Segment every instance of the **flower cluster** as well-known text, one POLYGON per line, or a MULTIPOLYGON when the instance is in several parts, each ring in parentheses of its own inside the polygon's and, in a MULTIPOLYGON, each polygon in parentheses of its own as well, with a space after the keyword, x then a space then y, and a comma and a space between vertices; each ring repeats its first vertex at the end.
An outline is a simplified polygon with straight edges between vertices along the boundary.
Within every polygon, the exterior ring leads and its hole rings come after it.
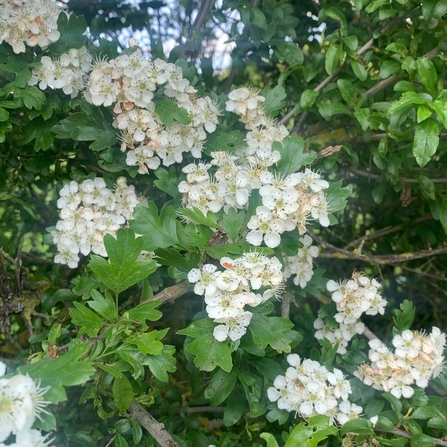
POLYGON ((270 298, 281 293, 283 285, 283 275, 281 271, 282 266, 279 260, 274 257, 270 258, 257 252, 244 253, 240 258, 233 260, 227 257, 222 258, 220 263, 226 270, 218 271, 216 265, 206 264, 200 269, 192 269, 187 276, 190 283, 195 283, 194 290, 196 294, 205 296, 206 310, 209 317, 219 324, 214 330, 214 337, 219 341, 224 341, 228 338, 234 341, 238 340, 245 334, 253 314, 243 308, 247 305, 256 307, 270 298))
POLYGON ((292 412, 301 417, 307 418, 319 414, 329 416, 331 425, 337 422, 341 424, 358 417, 362 411, 362 408, 348 401, 351 391, 350 383, 345 378, 342 371, 336 368, 331 373, 327 368, 316 361, 308 359, 302 359, 296 354, 290 354, 286 357, 290 366, 284 376, 277 376, 273 383, 273 387, 268 388, 267 393, 269 400, 277 403, 278 408, 292 412))
POLYGON ((179 184, 179 190, 184 194, 183 203, 187 208, 198 207, 205 214, 209 211, 216 212, 223 208, 225 212, 230 208, 242 209, 247 206, 252 191, 257 189, 262 199, 262 206, 258 206, 255 213, 247 224, 249 231, 245 239, 252 245, 259 246, 264 242, 268 247, 273 248, 279 245, 283 231, 291 231, 298 227, 300 234, 306 233, 306 223, 309 218, 317 220, 324 226, 329 226, 328 204, 323 190, 329 187, 328 182, 322 179, 319 174, 307 169, 303 172, 282 177, 269 171, 280 159, 280 153, 274 149, 274 142, 282 142, 289 132, 283 125, 279 126, 265 115, 262 105, 265 98, 255 90, 243 88, 231 91, 226 106, 227 110, 239 114, 248 131, 246 135, 246 144, 236 149, 235 153, 231 155, 225 152, 213 152, 211 163, 201 163, 197 166, 193 164, 187 165, 183 170, 187 175, 187 179, 179 184), (215 165, 215 171, 213 175, 208 170, 215 165))
POLYGON ((293 282, 296 285, 305 288, 307 284, 311 279, 313 275, 313 258, 318 257, 319 250, 317 246, 312 246, 312 240, 310 236, 306 235, 298 240, 303 244, 303 248, 299 248, 297 255, 293 256, 287 256, 283 254, 285 265, 284 275, 286 279, 294 275, 293 282))
POLYGON ((124 177, 119 177, 114 191, 108 188, 102 178, 89 179, 79 184, 73 180, 61 189, 57 205, 60 210, 61 219, 56 226, 56 231, 52 232, 53 240, 57 245, 58 253, 55 258, 55 263, 66 264, 71 268, 76 268, 79 261, 79 253, 86 255, 92 252, 102 256, 107 256, 103 240, 105 234, 115 235, 117 230, 123 226, 132 216, 134 208, 139 202, 133 186, 128 186, 124 177))
POLYGON ((378 339, 370 340, 369 344, 370 348, 369 357, 371 364, 361 365, 355 374, 366 384, 378 390, 382 390, 392 393, 397 399, 402 397, 409 398, 415 393, 411 385, 415 385, 421 388, 426 388, 431 377, 437 377, 441 371, 444 359, 443 352, 446 342, 446 335, 434 326, 431 333, 406 330, 394 337, 392 343, 395 349, 391 350, 378 339))
POLYGON ((48 86, 57 89, 62 89, 65 94, 69 95, 73 98, 77 96, 79 92, 85 88, 87 77, 87 72, 91 70, 92 57, 85 47, 77 49, 71 49, 66 53, 62 54, 59 58, 53 59, 47 56, 42 57, 39 66, 33 69, 31 78, 27 85, 38 85, 41 90, 45 90, 48 86))
POLYGON ((26 52, 26 48, 25 44, 31 47, 40 46, 43 50, 51 43, 55 42, 60 38, 60 34, 57 28, 57 20, 62 10, 60 2, 56 2, 52 0, 0 0, 1 13, 0 22, 0 44, 4 41, 11 45, 15 54, 26 52))
POLYGON ((6 365, 0 361, 0 396, 0 447, 6 446, 15 447, 43 447, 49 444, 50 441, 37 430, 31 429, 36 418, 39 418, 39 413, 46 412, 45 407, 50 403, 43 400, 43 396, 47 392, 48 388, 41 388, 39 383, 32 380, 29 376, 20 374, 15 375, 7 379, 3 377, 6 371, 6 365), (11 435, 15 436, 15 443, 3 444, 11 435))
POLYGON ((91 74, 85 94, 86 100, 95 105, 114 106, 115 118, 112 125, 121 131, 122 151, 127 151, 126 163, 130 166, 138 166, 138 173, 144 174, 159 167, 160 163, 166 166, 182 162, 184 153, 191 153, 193 157, 200 159, 204 142, 208 133, 214 132, 218 121, 219 109, 209 97, 197 97, 197 91, 183 75, 180 67, 159 59, 149 61, 137 50, 130 55, 124 54, 110 61, 101 60, 97 61, 91 74), (166 123, 157 111, 167 110, 170 118, 166 123), (157 102, 152 101, 157 94, 157 102), (176 122, 171 118, 175 115, 176 122))
POLYGON ((363 312, 369 315, 383 314, 387 301, 378 293, 382 285, 374 279, 371 280, 363 274, 358 272, 354 272, 351 279, 338 283, 332 280, 328 281, 327 286, 327 290, 332 293, 332 299, 336 304, 337 312, 334 317, 340 327, 331 327, 325 324, 322 318, 315 319, 314 326, 317 331, 314 336, 318 339, 327 338, 333 345, 338 344, 338 353, 345 354, 347 345, 354 335, 363 333, 364 329, 364 324, 358 321, 363 312))

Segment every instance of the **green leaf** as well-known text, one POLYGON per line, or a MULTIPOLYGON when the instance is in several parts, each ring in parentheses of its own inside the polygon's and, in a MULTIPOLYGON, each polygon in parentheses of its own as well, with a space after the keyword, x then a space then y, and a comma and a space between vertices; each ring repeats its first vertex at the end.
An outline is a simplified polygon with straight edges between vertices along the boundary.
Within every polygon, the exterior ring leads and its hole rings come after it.
POLYGON ((285 444, 285 447, 316 447, 318 443, 325 439, 330 435, 334 435, 338 432, 338 428, 329 425, 327 416, 320 415, 312 417, 307 422, 302 422, 293 429, 285 444))
POLYGON ((383 397, 390 402, 392 408, 396 414, 396 415, 400 415, 402 411, 402 404, 399 399, 398 399, 394 396, 391 394, 387 392, 382 394, 383 397))
POLYGON ((352 112, 346 105, 339 102, 335 102, 331 101, 327 98, 318 101, 317 104, 318 110, 321 115, 326 121, 330 120, 332 116, 339 114, 345 114, 352 117, 352 112))
POLYGON ((287 96, 285 89, 277 84, 273 89, 269 86, 267 86, 261 91, 261 95, 265 97, 263 105, 266 115, 273 117, 277 115, 279 111, 283 109, 285 104, 285 100, 287 96))
POLYGON ((59 40, 48 47, 51 55, 59 56, 63 53, 67 52, 71 49, 74 48, 78 49, 86 43, 87 37, 84 35, 87 27, 87 23, 84 17, 82 16, 77 17, 75 14, 71 13, 69 15, 64 12, 61 12, 58 19, 57 28, 61 34, 59 40))
POLYGON ((173 125, 176 121, 184 125, 190 124, 191 120, 190 120, 188 112, 184 109, 178 106, 174 101, 168 100, 158 100, 155 104, 155 111, 158 115, 163 124, 168 125, 173 125))
POLYGON ((8 111, 1 107, 0 108, 0 122, 3 122, 8 120, 10 115, 8 111))
POLYGON ((414 105, 425 104, 427 103, 426 99, 421 98, 418 94, 412 91, 404 92, 399 100, 393 101, 387 112, 388 116, 413 107, 414 105))
POLYGON ((422 57, 417 60, 417 67, 419 76, 423 84, 428 92, 434 97, 437 93, 437 85, 438 77, 435 66, 431 60, 426 57, 422 57))
POLYGON ((121 415, 129 408, 134 396, 134 392, 131 383, 124 374, 120 377, 114 379, 112 389, 113 397, 114 401, 117 406, 121 415))
POLYGON ((431 21, 433 19, 441 19, 447 12, 447 3, 443 0, 424 0, 421 5, 422 5, 422 13, 424 17, 427 21, 431 21))
POLYGON ((375 433, 372 428, 372 424, 370 421, 363 418, 359 418, 353 419, 347 422, 342 426, 340 431, 343 436, 347 433, 365 434, 366 435, 375 433))
POLYGON ((435 442, 432 437, 429 436, 421 433, 415 435, 411 437, 410 441, 410 445, 413 447, 435 447, 435 442))
POLYGON ((252 11, 252 23, 262 29, 266 31, 267 31, 267 23, 266 18, 263 12, 258 8, 253 8, 252 11))
POLYGON ((156 262, 152 260, 140 261, 135 261, 142 249, 143 239, 139 238, 135 239, 135 233, 130 229, 127 228, 118 230, 116 239, 110 234, 105 235, 104 240, 105 247, 110 259, 108 261, 99 256, 93 255, 89 264, 93 271, 107 287, 111 288, 117 295, 148 276, 156 270, 156 262))
POLYGON ((246 401, 244 396, 236 389, 230 396, 228 399, 223 418, 224 424, 226 426, 230 426, 236 424, 241 418, 244 415, 246 407, 246 401))
POLYGON ((273 382, 277 376, 285 374, 282 369, 278 362, 268 358, 260 358, 255 360, 254 365, 255 367, 262 376, 272 381, 273 382))
POLYGON ((183 208, 179 208, 178 213, 190 219, 197 224, 204 225, 213 228, 219 228, 219 225, 216 219, 215 214, 208 210, 206 217, 204 214, 199 208, 193 207, 193 209, 183 208))
POLYGON ((174 356, 175 351, 175 347, 170 345, 164 345, 162 355, 154 355, 148 356, 145 360, 144 364, 148 366, 154 376, 159 380, 166 383, 170 380, 169 379, 168 372, 172 373, 176 371, 176 360, 174 356))
POLYGON ((343 46, 331 43, 326 50, 325 59, 325 71, 331 76, 338 66, 340 59, 342 55, 342 47, 343 46))
POLYGON ((209 136, 205 144, 205 148, 209 151, 223 151, 230 152, 234 151, 233 145, 243 142, 243 135, 241 131, 237 130, 229 131, 226 132, 218 130, 210 135, 209 136))
POLYGON ((87 381, 94 375, 95 369, 89 361, 79 360, 90 350, 90 342, 86 341, 73 347, 66 353, 55 359, 44 359, 29 365, 19 367, 17 371, 23 374, 28 374, 34 379, 41 379, 43 386, 51 385, 52 386, 58 384, 64 386, 72 386, 84 384, 87 381))
POLYGON ((446 128, 447 130, 447 102, 438 100, 436 100, 431 103, 426 104, 435 111, 442 123, 445 129, 446 128))
POLYGON ((31 109, 41 110, 46 100, 46 96, 41 90, 34 86, 30 87, 26 87, 25 89, 20 89, 18 88, 14 90, 14 97, 18 97, 22 99, 24 104, 26 108, 31 109))
POLYGON ((340 24, 340 28, 343 35, 346 35, 348 30, 347 26, 347 22, 345 17, 341 11, 341 10, 335 7, 331 7, 327 8, 324 8, 323 13, 328 17, 339 22, 340 24))
POLYGON ((137 205, 133 220, 130 221, 130 226, 136 233, 141 235, 144 243, 142 248, 149 251, 153 251, 157 248, 165 248, 179 243, 177 232, 177 220, 175 211, 173 207, 167 204, 163 207, 159 217, 157 207, 154 202, 149 202, 147 207, 141 205, 137 205))
POLYGON ((404 300, 400 305, 400 310, 395 308, 394 313, 394 318, 393 316, 394 325, 401 331, 405 330, 410 328, 413 323, 415 316, 415 308, 412 302, 408 300, 404 300))
POLYGON ((319 92, 317 92, 313 90, 307 89, 301 95, 300 100, 300 104, 303 110, 308 111, 313 105, 316 99, 319 95, 319 92))
POLYGON ((144 330, 147 326, 145 321, 157 321, 162 317, 163 313, 155 308, 160 305, 161 301, 154 301, 156 300, 142 303, 135 307, 126 311, 123 317, 140 323, 143 327, 144 330))
POLYGON ((435 200, 435 191, 436 193, 435 185, 433 181, 427 177, 422 175, 418 177, 418 182, 422 192, 424 196, 428 198, 428 199, 435 200))
POLYGON ((351 66, 355 75, 359 80, 363 82, 367 79, 368 73, 364 65, 355 60, 351 60, 351 66))
POLYGON ((241 210, 237 210, 234 208, 230 208, 227 214, 224 214, 222 220, 222 227, 228 236, 232 243, 237 243, 244 228, 243 227, 246 217, 245 212, 241 210))
MULTIPOLYGON (((414 419, 430 419, 434 417, 443 417, 443 415, 441 411, 434 407, 430 406, 426 406, 420 407, 415 410, 410 416, 414 419)), ((446 422, 444 417, 444 419, 444 425, 446 422)))
POLYGON ((237 373, 234 369, 229 373, 220 369, 213 376, 209 384, 205 389, 204 394, 205 397, 210 400, 210 404, 214 406, 219 405, 226 400, 233 390, 236 384, 237 380, 237 373))
POLYGON ((346 207, 347 199, 349 197, 352 195, 352 184, 342 188, 342 180, 338 180, 340 181, 330 183, 329 188, 325 190, 328 199, 329 205, 329 210, 331 213, 342 210, 346 207))
MULTIPOLYGON (((441 413, 440 416, 433 417, 428 420, 427 423, 427 427, 428 427, 441 430, 447 430, 447 423, 446 418, 441 413)), ((414 418, 418 418, 413 415, 412 416, 414 418)), ((440 413, 439 411, 438 409, 438 413, 440 413)), ((416 409, 419 410, 420 408, 416 409)))
POLYGON ((93 299, 93 301, 88 301, 89 306, 102 316, 108 321, 112 321, 116 318, 117 314, 116 304, 115 301, 110 294, 106 292, 104 296, 96 290, 91 290, 91 296, 93 299))
POLYGON ((399 71, 401 68, 400 64, 396 62, 392 61, 386 61, 381 64, 379 75, 380 79, 385 79, 389 77, 393 74, 399 71))
POLYGON ((417 109, 417 122, 419 123, 425 120, 431 116, 432 115, 432 111, 425 105, 420 105, 417 109))
POLYGON ((285 175, 287 175, 298 172, 303 166, 312 163, 316 157, 316 153, 312 151, 304 153, 304 141, 301 137, 295 136, 289 136, 284 139, 282 144, 278 142, 274 142, 272 146, 273 150, 279 151, 281 155, 281 159, 276 164, 278 171, 285 175))
POLYGON ((147 333, 137 334, 135 336, 127 338, 126 342, 130 344, 135 344, 138 348, 141 353, 147 355, 161 355, 163 350, 163 343, 158 340, 158 331, 153 330, 153 331, 147 333))
POLYGON ((195 356, 194 363, 200 370, 207 371, 212 371, 218 366, 225 371, 230 372, 233 366, 231 354, 232 350, 228 342, 220 342, 215 339, 213 333, 216 324, 209 319, 202 319, 194 322, 188 327, 177 332, 179 335, 187 335, 196 339, 187 345, 186 350, 195 356))
POLYGON ((279 446, 275 438, 272 434, 263 432, 265 433, 263 433, 260 434, 260 438, 266 441, 267 443, 267 447, 279 447, 279 446))
POLYGON ((414 138, 414 141, 412 150, 415 157, 416 161, 420 167, 424 167, 430 160, 432 156, 436 153, 439 143, 439 124, 436 120, 429 118, 424 121, 417 126, 414 138))
POLYGON ((284 334, 293 327, 293 323, 287 319, 279 317, 269 317, 256 313, 254 313, 250 323, 249 328, 252 334, 254 342, 261 348, 265 348, 269 345, 278 352, 284 352, 289 353, 291 350, 290 346, 291 340, 284 334))
POLYGON ((102 318, 97 315, 96 313, 89 309, 84 305, 78 302, 73 302, 75 308, 71 308, 69 311, 73 324, 80 326, 85 333, 91 337, 96 337, 99 331, 105 323, 102 318))
POLYGON ((352 82, 349 81, 344 79, 338 79, 337 82, 337 86, 338 86, 343 99, 346 103, 350 105, 354 105, 355 104, 357 100, 357 96, 355 88, 353 86, 352 82))

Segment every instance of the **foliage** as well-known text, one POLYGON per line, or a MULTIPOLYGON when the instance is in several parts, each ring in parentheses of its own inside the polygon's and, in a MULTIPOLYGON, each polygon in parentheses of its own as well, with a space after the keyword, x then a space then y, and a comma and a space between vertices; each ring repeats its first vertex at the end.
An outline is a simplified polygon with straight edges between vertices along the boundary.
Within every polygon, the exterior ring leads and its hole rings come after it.
MULTIPOLYGON (((18 53, 5 40, 0 46, 0 259, 1 352, 10 373, 28 374, 49 389, 43 398, 51 404, 34 427, 51 432, 56 446, 155 445, 153 437, 142 427, 134 406, 140 405, 156 418, 182 447, 245 445, 254 446, 443 445, 447 429, 446 382, 444 374, 407 396, 371 388, 353 375, 369 358, 364 336, 356 334, 344 351, 326 335, 315 339, 313 323, 318 316, 327 332, 338 327, 340 310, 330 298, 328 279, 347 280, 355 270, 380 279, 388 306, 384 315, 363 314, 362 322, 388 345, 418 330, 445 327, 447 200, 446 157, 447 95, 445 87, 446 9, 443 0, 353 1, 228 1, 218 2, 179 1, 171 10, 159 1, 120 4, 67 2, 74 15, 59 14, 59 40, 18 53), (129 25, 143 32, 141 48, 149 58, 163 57, 163 48, 173 36, 179 44, 168 55, 185 87, 197 89, 197 98, 209 97, 220 109, 217 126, 208 121, 200 160, 210 164, 216 150, 236 156, 248 140, 248 115, 233 113, 237 88, 254 87, 252 101, 263 101, 266 127, 284 123, 288 132, 271 143, 281 157, 268 167, 277 178, 311 169, 321 174, 319 187, 326 194, 329 212, 281 233, 278 245, 270 237, 254 246, 247 235, 265 217, 264 191, 255 186, 246 201, 208 211, 186 200, 188 177, 196 174, 185 168, 199 157, 186 151, 180 162, 153 167, 125 162, 135 147, 126 146, 117 116, 126 113, 105 100, 100 104, 56 86, 55 78, 46 85, 34 79, 38 68, 82 45, 99 58, 136 57, 137 51, 125 42, 129 25), (55 263, 61 189, 102 177, 108 189, 119 188, 121 175, 143 197, 126 224, 108 228, 102 242, 105 252, 82 257, 76 269, 55 263), (270 398, 287 368, 297 359, 290 354, 317 361, 330 372, 341 371, 350 378, 350 400, 363 408, 360 418, 351 407, 352 420, 338 425, 327 416, 285 411, 270 398), (194 276, 215 268, 223 278, 246 253, 271 260, 263 266, 273 283, 254 287, 255 279, 249 276, 239 293, 265 301, 241 303, 249 323, 239 339, 228 329, 222 342, 222 322, 208 313, 210 294, 194 276), (282 287, 273 284, 275 259, 290 268, 304 252, 317 267, 306 281, 289 278, 282 287), (230 68, 216 72, 223 60, 212 42, 221 28, 233 43, 230 68), (306 230, 321 248, 317 259, 311 241, 303 237, 306 230)), ((196 125, 193 113, 160 82, 153 94, 154 112, 164 130, 196 125)), ((424 333, 413 336, 424 344, 424 333)))

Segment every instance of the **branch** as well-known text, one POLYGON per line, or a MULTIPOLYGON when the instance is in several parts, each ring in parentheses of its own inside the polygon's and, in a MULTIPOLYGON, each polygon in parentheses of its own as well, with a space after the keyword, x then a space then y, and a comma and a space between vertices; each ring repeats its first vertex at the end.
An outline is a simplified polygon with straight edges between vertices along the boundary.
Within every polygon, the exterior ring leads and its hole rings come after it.
POLYGON ((394 264, 443 254, 447 254, 447 246, 432 250, 423 250, 412 253, 405 253, 393 255, 366 255, 342 249, 328 243, 314 233, 309 231, 309 234, 316 242, 320 244, 322 248, 327 249, 330 253, 320 253, 319 257, 335 258, 340 259, 353 259, 377 264, 381 265, 394 264))
POLYGON ((131 404, 128 410, 132 418, 140 423, 160 445, 162 447, 181 447, 172 437, 165 429, 164 425, 160 423, 147 412, 138 402, 134 400, 131 404))
MULTIPOLYGON (((350 242, 346 245, 345 249, 355 246, 359 244, 363 245, 367 241, 389 234, 399 231, 404 229, 405 224, 400 224, 395 226, 389 226, 373 232, 367 234, 350 242)), ((433 219, 431 215, 425 215, 411 221, 411 225, 416 225, 422 222, 433 219)))
MULTIPOLYGON (((380 432, 394 434, 408 439, 412 439, 413 435, 403 430, 396 428, 392 429, 394 430, 389 430, 381 428, 381 427, 376 426, 375 425, 374 430, 380 432)), ((447 442, 441 439, 432 437, 433 442, 437 445, 447 447, 447 442)))
POLYGON ((166 288, 152 297, 141 302, 142 303, 148 303, 146 302, 161 300, 160 306, 166 303, 172 303, 187 292, 188 292, 189 282, 186 280, 174 285, 166 288))
MULTIPOLYGON (((331 82, 336 78, 341 71, 341 67, 335 70, 332 74, 327 77, 319 84, 312 91, 318 92, 322 90, 331 82)), ((372 47, 374 39, 372 38, 367 42, 356 52, 357 56, 361 56, 363 54, 372 47)), ((300 101, 298 100, 294 108, 285 115, 279 122, 281 124, 286 124, 293 115, 294 115, 296 108, 300 101)), ((299 131, 304 121, 307 116, 308 112, 303 112, 300 117, 294 129, 295 133, 299 131)), ((381 28, 380 32, 383 33, 393 26, 396 22, 402 18, 402 16, 398 16, 398 17, 392 20, 381 28)))
MULTIPOLYGON (((375 174, 365 171, 363 171, 353 167, 349 167, 349 171, 360 176, 366 177, 372 179, 378 179, 382 177, 381 175, 375 174)), ((415 184, 419 183, 419 179, 409 178, 400 178, 399 180, 403 183, 408 183, 415 184)), ((447 183, 447 178, 433 178, 435 179, 430 179, 432 182, 437 183, 447 183)))

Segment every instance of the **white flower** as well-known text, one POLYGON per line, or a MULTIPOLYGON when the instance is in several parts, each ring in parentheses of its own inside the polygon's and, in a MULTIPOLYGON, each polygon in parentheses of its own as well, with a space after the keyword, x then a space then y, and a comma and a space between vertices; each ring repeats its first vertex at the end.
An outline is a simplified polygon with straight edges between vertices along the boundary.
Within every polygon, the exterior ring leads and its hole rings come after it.
POLYGON ((271 248, 277 247, 281 241, 280 234, 285 231, 285 226, 282 220, 274 218, 271 211, 267 207, 261 206, 256 208, 256 215, 251 217, 247 225, 247 226, 251 231, 247 234, 246 239, 250 244, 257 246, 261 245, 263 239, 268 247, 271 248))
POLYGON ((221 341, 225 341, 229 337, 233 341, 237 341, 245 334, 252 317, 252 313, 247 311, 239 313, 241 314, 236 317, 226 318, 216 318, 214 322, 220 323, 224 323, 215 327, 213 334, 216 340, 221 341))

